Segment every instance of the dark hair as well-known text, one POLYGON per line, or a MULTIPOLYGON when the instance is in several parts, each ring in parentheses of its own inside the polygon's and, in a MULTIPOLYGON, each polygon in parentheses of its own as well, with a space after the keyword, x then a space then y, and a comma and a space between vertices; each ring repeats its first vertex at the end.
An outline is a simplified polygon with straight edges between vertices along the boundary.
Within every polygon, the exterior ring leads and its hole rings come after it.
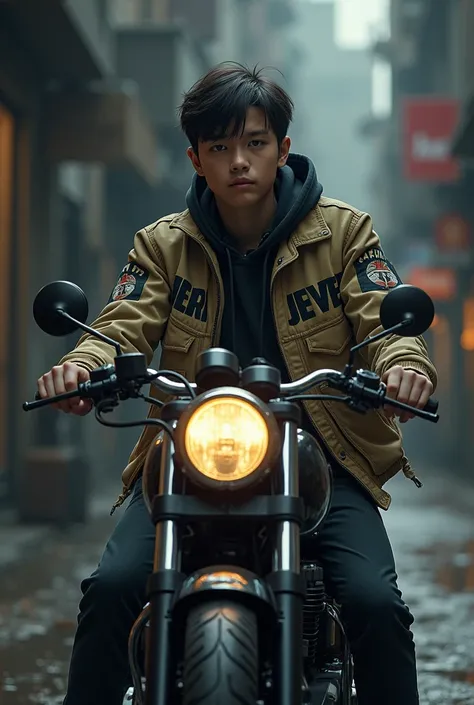
POLYGON ((251 69, 235 62, 225 62, 212 69, 194 84, 185 95, 179 110, 181 126, 196 154, 199 141, 209 141, 229 137, 234 137, 243 133, 247 111, 251 106, 263 109, 267 124, 274 132, 280 145, 286 135, 293 115, 294 104, 289 95, 277 83, 262 75, 263 69, 251 69))

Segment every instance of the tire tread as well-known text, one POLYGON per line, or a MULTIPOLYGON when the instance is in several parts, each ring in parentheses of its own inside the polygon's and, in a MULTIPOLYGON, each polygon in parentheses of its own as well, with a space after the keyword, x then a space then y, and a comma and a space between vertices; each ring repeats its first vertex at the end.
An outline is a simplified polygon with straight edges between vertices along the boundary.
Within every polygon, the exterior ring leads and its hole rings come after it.
POLYGON ((258 636, 256 615, 245 606, 229 601, 222 601, 199 605, 191 610, 188 616, 186 628, 183 680, 183 705, 255 705, 258 699, 259 679, 258 648, 258 636))

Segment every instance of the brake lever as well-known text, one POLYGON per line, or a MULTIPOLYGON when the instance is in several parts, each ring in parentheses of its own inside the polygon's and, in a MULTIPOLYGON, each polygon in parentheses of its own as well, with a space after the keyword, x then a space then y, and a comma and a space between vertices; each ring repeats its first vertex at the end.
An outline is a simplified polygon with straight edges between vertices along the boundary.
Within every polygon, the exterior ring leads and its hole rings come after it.
POLYGON ((438 408, 439 404, 437 400, 432 398, 429 399, 424 409, 419 409, 403 402, 386 397, 386 385, 380 382, 380 377, 371 371, 363 370, 359 370, 355 377, 348 377, 342 378, 338 388, 346 389, 352 397, 350 405, 355 410, 363 413, 370 408, 379 408, 385 406, 391 406, 406 411, 422 419, 435 423, 439 422, 439 416, 436 412, 438 408))

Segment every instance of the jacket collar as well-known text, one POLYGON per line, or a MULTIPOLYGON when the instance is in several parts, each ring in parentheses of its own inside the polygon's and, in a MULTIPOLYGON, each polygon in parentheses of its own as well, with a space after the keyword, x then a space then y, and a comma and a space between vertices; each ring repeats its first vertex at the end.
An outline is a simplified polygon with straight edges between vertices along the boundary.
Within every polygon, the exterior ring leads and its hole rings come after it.
MULTIPOLYGON (((290 250, 296 250, 301 246, 311 244, 331 237, 332 233, 324 218, 322 210, 317 204, 301 222, 287 240, 288 246, 290 250)), ((206 239, 197 226, 187 209, 174 217, 169 226, 176 227, 183 230, 187 234, 198 241, 202 244, 209 246, 206 239)))

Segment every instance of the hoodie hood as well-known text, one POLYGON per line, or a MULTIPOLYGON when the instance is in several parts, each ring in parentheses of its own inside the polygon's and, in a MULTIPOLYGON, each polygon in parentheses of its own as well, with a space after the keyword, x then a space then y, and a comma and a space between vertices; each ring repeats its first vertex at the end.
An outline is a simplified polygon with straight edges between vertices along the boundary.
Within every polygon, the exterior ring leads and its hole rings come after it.
MULTIPOLYGON (((270 228, 262 237, 259 247, 246 256, 259 257, 290 236, 298 225, 318 202, 323 190, 322 186, 319 182, 313 162, 305 156, 290 153, 286 165, 278 170, 274 188, 277 204, 275 215, 270 228)), ((208 187, 205 178, 195 174, 186 198, 187 206, 194 221, 217 254, 229 251, 233 257, 243 257, 233 245, 232 241, 225 229, 219 214, 214 196, 208 187)))
POLYGON ((291 235, 299 224, 318 202, 323 189, 318 180, 314 166, 309 158, 291 153, 285 166, 279 169, 275 182, 276 212, 270 228, 263 235, 257 248, 243 255, 236 249, 220 218, 215 199, 204 178, 195 175, 186 200, 192 218, 215 252, 219 263, 224 286, 224 307, 219 345, 235 353, 242 367, 248 366, 255 357, 263 357, 279 369, 285 381, 288 377, 285 364, 281 354, 273 321, 270 293, 270 277, 273 263, 279 244, 291 235))

